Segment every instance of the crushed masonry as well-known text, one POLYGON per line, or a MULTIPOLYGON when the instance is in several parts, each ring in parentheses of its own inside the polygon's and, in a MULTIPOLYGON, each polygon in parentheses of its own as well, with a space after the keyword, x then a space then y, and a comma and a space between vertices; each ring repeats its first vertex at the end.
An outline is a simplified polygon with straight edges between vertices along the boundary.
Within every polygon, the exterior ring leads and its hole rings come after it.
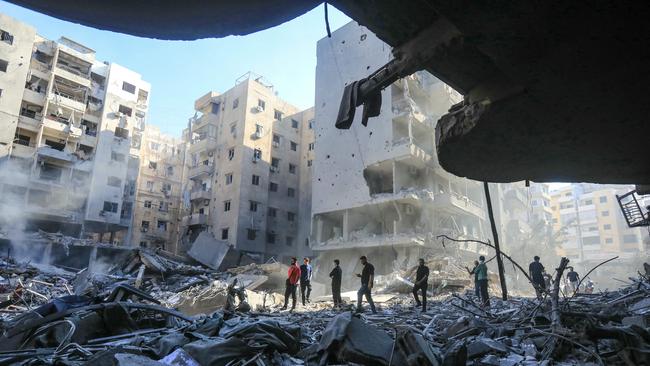
MULTIPOLYGON (((103 272, 94 272, 86 268, 78 270, 20 262, 9 256, 0 259, 0 363, 14 365, 54 364, 59 365, 360 365, 642 365, 650 363, 650 273, 639 270, 637 277, 630 277, 626 286, 615 291, 559 296, 551 301, 554 292, 546 292, 542 300, 528 297, 512 297, 506 301, 492 297, 490 307, 481 307, 465 271, 448 258, 429 258, 434 292, 426 312, 414 309, 409 285, 412 269, 377 278, 376 301, 378 314, 355 313, 353 301, 355 293, 344 293, 344 305, 336 309, 328 297, 320 297, 292 312, 280 311, 284 299, 281 294, 287 266, 277 263, 241 266, 222 271, 178 262, 151 251, 135 250, 103 272)), ((493 275, 491 282, 499 282, 493 275)))

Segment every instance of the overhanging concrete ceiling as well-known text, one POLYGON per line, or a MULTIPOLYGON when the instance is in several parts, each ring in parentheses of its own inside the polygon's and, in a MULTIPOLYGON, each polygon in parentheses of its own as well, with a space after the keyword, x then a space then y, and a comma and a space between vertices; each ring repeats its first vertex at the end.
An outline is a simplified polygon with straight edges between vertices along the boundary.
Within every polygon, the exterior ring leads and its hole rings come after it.
MULTIPOLYGON (((440 163, 450 173, 475 179, 500 182, 528 179, 535 181, 584 181, 606 183, 650 183, 649 103, 650 77, 650 3, 617 1, 582 2, 564 1, 458 1, 417 0, 407 1, 375 0, 331 0, 332 4, 371 30, 390 45, 397 47, 442 19, 459 35, 446 44, 436 45, 436 53, 422 66, 467 96, 465 102, 440 120, 437 132, 437 146, 440 163)), ((282 23, 313 8, 319 2, 302 0, 258 1, 186 1, 181 3, 168 1, 88 1, 83 4, 68 0, 45 2, 34 0, 10 0, 15 3, 57 17, 91 26, 142 36, 166 39, 192 39, 250 33, 282 23)))

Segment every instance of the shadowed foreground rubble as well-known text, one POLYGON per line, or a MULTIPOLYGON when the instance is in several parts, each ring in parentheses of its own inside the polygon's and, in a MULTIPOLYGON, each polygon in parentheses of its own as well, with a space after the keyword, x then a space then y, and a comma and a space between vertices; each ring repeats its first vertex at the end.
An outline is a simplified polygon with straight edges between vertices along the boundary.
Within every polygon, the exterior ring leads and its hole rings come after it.
POLYGON ((300 307, 294 313, 278 311, 284 300, 281 294, 286 267, 278 263, 238 267, 224 272, 178 263, 152 252, 135 251, 127 260, 115 264, 103 273, 73 272, 56 267, 18 263, 10 257, 0 261, 2 293, 1 313, 0 364, 23 365, 299 365, 354 364, 377 365, 484 365, 590 364, 639 365, 650 364, 650 282, 647 270, 630 279, 628 286, 616 291, 559 298, 559 322, 554 322, 551 301, 519 297, 504 301, 493 298, 489 309, 481 309, 471 290, 455 285, 431 299, 426 314, 412 308, 412 297, 387 284, 376 296, 379 314, 354 314, 351 302, 342 309, 333 310, 331 301, 322 300, 300 307))

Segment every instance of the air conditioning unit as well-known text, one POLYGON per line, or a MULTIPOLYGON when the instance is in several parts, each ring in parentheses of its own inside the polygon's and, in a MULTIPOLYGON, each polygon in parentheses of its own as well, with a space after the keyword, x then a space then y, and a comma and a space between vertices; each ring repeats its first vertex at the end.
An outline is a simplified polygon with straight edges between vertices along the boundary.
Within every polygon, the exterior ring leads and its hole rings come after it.
POLYGON ((260 113, 258 112, 262 112, 264 111, 264 107, 257 105, 259 106, 254 107, 253 109, 254 111, 260 113))
POLYGON ((145 233, 148 232, 148 228, 144 227, 142 227, 141 230, 141 232, 145 233))
POLYGON ((279 167, 274 166, 270 166, 270 171, 273 172, 279 172, 279 167))
POLYGON ((279 147, 280 145, 280 143, 275 141, 273 141, 272 144, 273 147, 279 147))
POLYGON ((415 211, 412 205, 407 205, 404 207, 406 215, 413 215, 415 211))

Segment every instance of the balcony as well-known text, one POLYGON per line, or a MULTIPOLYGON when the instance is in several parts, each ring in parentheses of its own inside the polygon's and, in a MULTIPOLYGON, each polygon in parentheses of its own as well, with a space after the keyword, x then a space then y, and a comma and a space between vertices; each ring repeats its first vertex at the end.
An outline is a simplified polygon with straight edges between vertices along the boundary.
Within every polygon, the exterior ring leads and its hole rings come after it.
POLYGON ((68 124, 57 121, 53 119, 49 116, 43 119, 43 125, 44 127, 63 134, 69 134, 73 137, 79 138, 82 134, 81 128, 72 126, 68 124))
POLYGON ((317 243, 313 248, 314 251, 324 251, 354 248, 394 247, 424 246, 427 233, 399 233, 395 234, 387 233, 388 234, 372 235, 358 239, 345 240, 342 238, 331 239, 323 243, 317 243))
POLYGON ((212 147, 215 147, 217 143, 216 139, 212 137, 208 137, 201 140, 192 143, 189 149, 190 153, 198 152, 201 151, 206 150, 212 147))
POLYGON ((71 96, 66 95, 62 93, 53 94, 53 92, 50 96, 50 102, 55 103, 63 107, 82 112, 86 110, 86 105, 83 101, 75 99, 71 96))
POLYGON ((400 139, 393 142, 393 156, 397 159, 411 158, 415 158, 425 163, 433 163, 434 159, 433 160, 432 149, 425 148, 423 144, 419 144, 414 138, 405 137, 405 138, 400 139))
POLYGON ((185 226, 202 225, 206 225, 208 216, 204 214, 195 213, 187 216, 182 217, 182 225, 185 226))
POLYGON ((212 174, 214 171, 214 165, 210 165, 200 164, 200 165, 193 167, 189 168, 188 175, 189 179, 190 179, 204 175, 212 174))
POLYGON ((45 80, 49 80, 49 75, 51 71, 51 64, 45 63, 38 60, 34 58, 32 58, 30 64, 30 71, 33 75, 45 80))
POLYGON ((72 162, 76 160, 76 157, 72 154, 64 151, 60 151, 46 145, 38 147, 37 151, 38 155, 56 160, 67 162, 72 162))
POLYGON ((38 114, 34 114, 34 118, 28 116, 22 115, 19 116, 19 127, 28 130, 35 132, 39 132, 40 126, 42 122, 42 115, 38 114))
POLYGON ((192 127, 193 130, 196 130, 208 124, 215 124, 215 126, 218 122, 218 116, 214 114, 210 113, 206 113, 208 114, 203 114, 200 118, 196 119, 192 127))
POLYGON ((448 211, 460 214, 471 214, 485 220, 485 210, 479 203, 472 201, 466 197, 455 193, 441 193, 439 194, 435 194, 433 202, 434 208, 442 210, 448 210, 448 211))
POLYGON ((25 158, 32 158, 35 152, 35 148, 32 146, 27 146, 15 143, 14 142, 12 149, 11 155, 16 157, 25 158))
POLYGON ((196 190, 191 192, 190 194, 190 198, 192 201, 195 200, 210 200, 211 198, 211 189, 204 190, 200 189, 202 190, 196 190))
POLYGON ((96 136, 88 135, 90 134, 83 133, 81 136, 79 143, 87 146, 91 146, 94 147, 96 144, 97 140, 96 136))
POLYGON ((26 88, 24 90, 23 96, 23 100, 32 104, 37 104, 35 105, 43 106, 45 101, 45 97, 46 97, 44 92, 39 92, 26 88))
POLYGON ((57 64, 54 68, 55 74, 62 77, 81 85, 90 88, 91 86, 91 82, 89 78, 89 75, 85 75, 76 70, 75 69, 62 64, 57 64))

